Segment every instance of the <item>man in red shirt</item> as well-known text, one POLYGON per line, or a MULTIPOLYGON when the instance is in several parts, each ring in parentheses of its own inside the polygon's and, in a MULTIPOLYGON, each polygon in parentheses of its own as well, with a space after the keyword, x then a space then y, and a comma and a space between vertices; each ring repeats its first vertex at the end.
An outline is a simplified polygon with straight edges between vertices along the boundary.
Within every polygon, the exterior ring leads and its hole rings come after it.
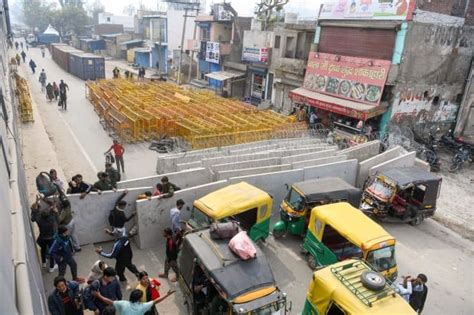
POLYGON ((119 140, 113 140, 113 145, 104 153, 106 154, 110 152, 113 149, 115 157, 115 160, 118 172, 125 172, 124 167, 124 162, 123 155, 125 151, 123 146, 117 141, 119 140))

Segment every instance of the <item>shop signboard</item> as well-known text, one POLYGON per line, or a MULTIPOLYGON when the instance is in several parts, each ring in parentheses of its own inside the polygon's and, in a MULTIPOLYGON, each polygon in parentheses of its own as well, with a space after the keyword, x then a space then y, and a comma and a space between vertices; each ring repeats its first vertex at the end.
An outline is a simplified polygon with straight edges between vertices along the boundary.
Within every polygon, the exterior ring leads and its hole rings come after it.
POLYGON ((218 42, 207 42, 206 47, 206 61, 213 63, 219 64, 220 62, 220 47, 218 42))
POLYGON ((269 55, 268 48, 260 48, 248 47, 244 47, 242 51, 242 60, 252 62, 256 62, 267 63, 269 55))
POLYGON ((216 20, 219 21, 230 21, 232 20, 232 16, 230 11, 226 10, 223 4, 214 4, 214 10, 215 14, 214 15, 216 20))
POLYGON ((306 89, 321 93, 372 105, 379 105, 391 63, 387 60, 372 59, 340 56, 331 54, 311 52, 309 56, 304 83, 306 89))
POLYGON ((323 7, 320 16, 320 20, 329 19, 361 19, 384 20, 411 20, 415 4, 415 0, 327 0, 323 3, 323 7))

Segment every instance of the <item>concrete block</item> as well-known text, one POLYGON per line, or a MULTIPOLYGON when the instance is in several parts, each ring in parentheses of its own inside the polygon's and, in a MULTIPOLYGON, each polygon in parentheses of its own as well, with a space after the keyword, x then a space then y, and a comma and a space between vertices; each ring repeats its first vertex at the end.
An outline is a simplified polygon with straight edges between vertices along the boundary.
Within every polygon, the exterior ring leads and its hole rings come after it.
POLYGON ((228 170, 232 170, 248 168, 267 166, 277 165, 281 163, 280 158, 269 158, 267 159, 260 159, 240 162, 230 163, 220 164, 212 166, 211 169, 214 172, 228 170))
POLYGON ((304 181, 308 180, 321 178, 332 177, 338 177, 345 180, 347 182, 352 185, 355 185, 356 178, 357 174, 358 162, 355 158, 350 160, 337 162, 304 168, 304 181))
POLYGON ((293 170, 294 169, 295 169, 314 166, 336 162, 343 161, 347 160, 347 156, 343 155, 339 155, 337 156, 330 156, 304 161, 292 163, 293 170))
POLYGON ((198 168, 203 166, 201 160, 197 161, 191 162, 181 163, 176 164, 176 170, 177 172, 186 170, 191 169, 198 168))
POLYGON ((160 181, 163 176, 167 176, 171 182, 183 189, 204 184, 211 182, 211 174, 209 170, 205 168, 196 168, 193 169, 159 175, 152 176, 122 181, 117 184, 118 189, 121 189, 137 187, 155 187, 156 184, 160 182, 160 181))
POLYGON ((429 163, 418 158, 415 158, 415 166, 416 166, 423 169, 430 172, 431 168, 429 163))
POLYGON ((281 158, 281 163, 294 163, 296 162, 312 160, 324 157, 332 156, 335 155, 336 151, 335 149, 331 149, 327 150, 326 147, 315 147, 313 151, 309 153, 287 156, 281 158))
POLYGON ((269 193, 273 198, 273 216, 278 215, 279 211, 279 206, 285 195, 287 191, 285 184, 291 185, 296 182, 302 181, 304 177, 304 173, 303 169, 295 169, 297 170, 292 170, 277 172, 262 174, 242 176, 230 178, 229 181, 231 184, 238 183, 244 181, 257 187, 269 193))
POLYGON ((163 199, 157 199, 157 197, 136 202, 137 206, 137 220, 138 234, 136 238, 137 245, 142 249, 152 248, 156 246, 158 242, 161 242, 164 229, 171 225, 169 212, 171 208, 175 207, 177 199, 182 199, 186 202, 181 213, 181 220, 185 221, 189 218, 194 200, 198 199, 209 193, 226 186, 228 182, 224 180, 177 191, 171 198, 163 199))
POLYGON ((371 168, 386 161, 390 160, 402 154, 403 147, 397 146, 390 149, 380 154, 374 156, 359 163, 359 169, 357 177, 356 186, 360 188, 363 186, 369 175, 369 172, 371 168))
POLYGON ((397 157, 377 165, 369 169, 369 176, 370 176, 374 175, 377 171, 381 171, 392 168, 411 167, 415 165, 416 152, 413 151, 397 157))
MULTIPOLYGON (((115 203, 120 196, 123 190, 119 190, 116 192, 110 191, 106 191, 101 194, 93 193, 88 194, 85 198, 80 199, 80 194, 68 195, 74 215, 75 227, 78 238, 81 245, 99 242, 109 241, 113 239, 104 232, 104 228, 110 228, 108 220, 108 216, 111 210, 115 208, 115 203)), ((150 189, 150 187, 131 188, 123 200, 127 201, 127 206, 125 210, 127 216, 136 211, 136 202, 137 196, 150 189)), ((135 220, 132 220, 126 224, 130 229, 135 220)))
MULTIPOLYGON (((324 150, 325 146, 321 144, 317 144, 319 145, 315 145, 301 148, 300 147, 292 149, 281 149, 276 151, 278 152, 282 152, 283 157, 287 156, 302 155, 300 154, 311 153, 317 151, 324 150)), ((327 148, 330 149, 332 148, 327 148)))
POLYGON ((248 175, 275 172, 283 171, 292 169, 292 164, 280 164, 282 165, 268 166, 260 167, 234 170, 220 171, 216 172, 215 177, 216 175, 216 180, 220 180, 227 179, 233 177, 243 176, 248 175))
POLYGON ((204 159, 201 161, 203 166, 206 167, 211 167, 214 165, 230 163, 248 161, 250 160, 263 159, 275 157, 279 157, 279 156, 269 152, 265 152, 267 153, 257 153, 238 155, 232 155, 221 157, 208 158, 204 159))
POLYGON ((373 141, 362 144, 343 150, 339 151, 338 154, 343 155, 347 155, 349 159, 356 159, 360 162, 370 158, 380 153, 380 141, 378 140, 374 140, 376 141, 373 141))

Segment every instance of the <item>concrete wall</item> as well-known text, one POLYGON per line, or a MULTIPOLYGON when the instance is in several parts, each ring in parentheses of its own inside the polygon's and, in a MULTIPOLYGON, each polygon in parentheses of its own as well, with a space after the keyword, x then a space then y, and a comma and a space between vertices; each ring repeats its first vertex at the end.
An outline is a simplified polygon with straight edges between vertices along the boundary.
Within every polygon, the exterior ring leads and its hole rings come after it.
POLYGON ((281 161, 279 157, 276 158, 261 159, 255 160, 245 161, 241 162, 229 163, 214 165, 211 168, 213 172, 228 170, 232 170, 259 167, 277 165, 279 165, 281 161))
POLYGON ((234 177, 249 175, 266 173, 284 171, 293 169, 291 164, 282 164, 280 165, 272 166, 268 166, 252 168, 241 169, 221 171, 216 172, 215 177, 216 180, 222 180, 234 177))
POLYGON ((122 181, 117 184, 117 188, 121 189, 137 187, 155 187, 156 184, 160 182, 160 181, 163 176, 167 176, 171 182, 183 189, 204 184, 211 181, 211 174, 209 170, 205 168, 194 168, 196 169, 187 170, 179 172, 170 173, 159 175, 140 178, 122 181))
POLYGON ((404 151, 402 147, 397 146, 384 152, 378 155, 374 156, 359 163, 359 168, 357 178, 356 186, 361 188, 369 176, 369 172, 372 167, 397 157, 404 151))
POLYGON ((378 140, 374 140, 376 141, 373 141, 358 145, 354 147, 351 147, 341 151, 337 152, 337 155, 345 155, 350 159, 357 159, 359 162, 365 160, 378 154, 379 154, 380 150, 380 141, 378 140))
POLYGON ((176 172, 197 168, 199 168, 203 166, 201 161, 193 161, 195 162, 180 163, 176 164, 175 169, 176 172))
POLYGON ((320 178, 333 177, 338 177, 344 179, 348 183, 355 186, 356 176, 357 176, 358 162, 355 158, 350 160, 337 162, 325 164, 317 166, 307 167, 304 168, 304 180, 316 179, 320 178))
POLYGON ((308 167, 320 165, 330 163, 342 161, 347 160, 347 156, 343 155, 340 155, 336 156, 332 156, 324 157, 316 159, 309 160, 292 163, 293 169, 308 167))
POLYGON ((275 157, 275 154, 271 152, 266 152, 262 153, 257 153, 249 154, 235 155, 219 157, 210 158, 206 158, 201 161, 203 166, 206 167, 211 167, 214 165, 229 163, 236 162, 240 162, 259 159, 263 159, 275 157))
MULTIPOLYGON (((104 192, 100 195, 96 193, 89 193, 84 199, 80 199, 80 194, 68 195, 74 215, 74 219, 76 223, 76 232, 81 245, 112 240, 113 238, 107 235, 104 231, 105 228, 110 228, 108 221, 108 217, 110 210, 114 209, 116 202, 123 190, 116 191, 118 192, 108 191, 104 192)), ((123 200, 127 201, 127 206, 125 210, 127 216, 136 211, 136 200, 138 195, 150 189, 149 187, 129 189, 128 193, 123 200)), ((134 219, 127 223, 128 228, 132 227, 134 219)))
POLYGON ((273 216, 278 214, 280 204, 284 197, 287 191, 286 184, 290 185, 296 182, 302 181, 304 177, 304 173, 303 169, 296 169, 298 170, 293 170, 278 172, 263 174, 243 176, 230 178, 229 181, 231 184, 238 183, 244 181, 257 187, 269 193, 273 198, 273 216))
POLYGON ((417 158, 415 160, 415 166, 423 169, 427 171, 430 171, 431 169, 430 164, 427 162, 417 158))
POLYGON ((316 149, 315 147, 313 152, 295 155, 284 157, 281 158, 281 162, 284 163, 294 163, 304 161, 312 160, 316 159, 335 155, 336 151, 335 149, 331 149, 327 150, 327 147, 317 147, 316 149))
POLYGON ((415 165, 416 152, 410 152, 405 154, 387 161, 370 168, 369 174, 370 176, 374 175, 377 171, 381 171, 393 168, 411 167, 415 165))
POLYGON ((181 220, 187 220, 190 215, 190 209, 192 209, 192 204, 195 200, 200 198, 211 192, 221 188, 227 185, 228 181, 220 181, 212 183, 181 190, 175 193, 173 197, 159 200, 155 197, 150 200, 141 200, 136 202, 137 212, 137 224, 139 233, 136 238, 137 245, 142 249, 156 247, 157 243, 162 239, 162 235, 165 228, 170 226, 170 217, 169 210, 175 206, 178 199, 183 199, 186 203, 181 213, 181 220))

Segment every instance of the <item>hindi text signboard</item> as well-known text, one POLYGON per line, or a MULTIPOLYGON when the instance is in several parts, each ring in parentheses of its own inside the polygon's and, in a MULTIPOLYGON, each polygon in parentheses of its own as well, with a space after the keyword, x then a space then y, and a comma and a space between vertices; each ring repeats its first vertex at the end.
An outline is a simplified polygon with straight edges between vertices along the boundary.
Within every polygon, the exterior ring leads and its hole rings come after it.
POLYGON ((323 8, 320 14, 320 19, 364 19, 387 20, 411 20, 415 4, 415 0, 328 0, 324 2, 323 8))

